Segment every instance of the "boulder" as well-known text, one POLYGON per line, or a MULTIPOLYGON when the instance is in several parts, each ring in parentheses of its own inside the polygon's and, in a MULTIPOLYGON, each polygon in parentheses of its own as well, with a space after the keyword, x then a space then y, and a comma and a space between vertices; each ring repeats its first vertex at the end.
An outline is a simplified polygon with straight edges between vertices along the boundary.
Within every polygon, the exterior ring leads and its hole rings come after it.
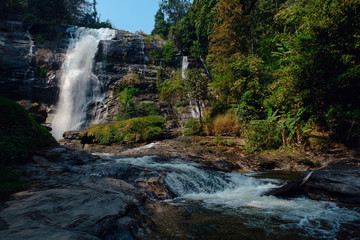
POLYGON ((134 187, 123 180, 92 175, 84 174, 80 171, 74 171, 74 167, 80 169, 82 164, 86 163, 90 165, 100 158, 84 152, 59 146, 37 153, 41 155, 33 156, 33 162, 27 165, 27 171, 31 188, 26 191, 20 192, 12 195, 9 200, 1 204, 0 219, 0 239, 18 240, 25 239, 130 239, 138 238, 136 234, 144 234, 144 227, 137 217, 142 215, 139 210, 145 200, 145 196, 134 187))
POLYGON ((350 206, 360 206, 360 184, 359 180, 360 176, 360 160, 354 159, 350 159, 346 160, 330 163, 328 166, 318 170, 310 172, 303 176, 298 181, 289 183, 280 188, 271 190, 264 195, 272 195, 285 198, 294 197, 301 195, 305 195, 316 200, 333 201, 350 206))

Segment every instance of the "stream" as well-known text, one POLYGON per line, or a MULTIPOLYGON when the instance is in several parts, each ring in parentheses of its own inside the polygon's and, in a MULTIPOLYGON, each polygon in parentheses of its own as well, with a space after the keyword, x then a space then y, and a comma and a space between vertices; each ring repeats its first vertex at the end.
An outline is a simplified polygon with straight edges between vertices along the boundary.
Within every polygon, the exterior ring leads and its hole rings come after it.
POLYGON ((341 237, 344 231, 348 234, 351 229, 356 229, 360 219, 359 209, 342 208, 331 202, 316 201, 303 197, 291 199, 282 199, 271 196, 261 195, 272 188, 278 187, 286 182, 279 174, 272 175, 260 173, 251 173, 245 174, 233 172, 227 173, 204 168, 195 163, 180 159, 158 156, 128 157, 103 157, 104 161, 98 166, 87 170, 87 174, 102 176, 116 175, 122 177, 118 173, 114 174, 114 169, 144 169, 151 175, 165 175, 164 184, 176 197, 164 200, 150 210, 151 217, 154 221, 156 226, 156 237, 179 239, 351 239, 341 237))

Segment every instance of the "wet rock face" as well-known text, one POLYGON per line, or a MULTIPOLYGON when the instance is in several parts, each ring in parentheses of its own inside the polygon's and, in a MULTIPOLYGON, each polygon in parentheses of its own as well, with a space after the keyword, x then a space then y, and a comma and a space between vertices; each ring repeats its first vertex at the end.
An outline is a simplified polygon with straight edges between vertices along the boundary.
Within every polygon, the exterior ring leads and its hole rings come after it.
POLYGON ((329 164, 327 167, 308 173, 296 182, 292 182, 278 189, 272 190, 265 195, 272 195, 285 198, 294 197, 301 195, 306 195, 313 199, 319 200, 332 201, 351 206, 360 206, 360 183, 358 180, 360 177, 360 160, 352 159, 354 160, 345 160, 329 164))
POLYGON ((54 103, 57 95, 57 82, 59 78, 59 71, 62 60, 62 56, 65 51, 67 43, 65 38, 55 41, 56 44, 49 43, 49 46, 42 45, 36 41, 35 37, 30 34, 29 26, 24 25, 21 20, 0 20, 0 94, 7 97, 17 100, 26 99, 43 103, 54 103))
MULTIPOLYGON (((36 33, 30 34, 33 30, 20 21, 0 20, 0 95, 16 100, 26 99, 32 102, 38 102, 49 107, 57 103, 59 92, 59 84, 62 74, 61 69, 71 37, 71 33, 64 28, 58 28, 58 35, 55 40, 37 41, 40 39, 36 33)), ((158 98, 150 90, 156 88, 156 80, 157 68, 156 63, 149 58, 151 51, 157 50, 161 51, 162 42, 148 37, 139 33, 134 34, 124 31, 116 30, 116 35, 112 40, 100 41, 93 68, 93 72, 98 78, 102 84, 102 89, 106 94, 104 102, 107 108, 102 110, 99 118, 104 118, 104 121, 116 120, 116 115, 119 107, 117 99, 117 94, 113 91, 116 84, 121 82, 129 73, 136 75, 141 79, 141 88, 149 91, 141 95, 150 94, 145 98, 138 101, 153 101, 158 98)), ((179 51, 177 54, 177 65, 181 66, 181 57, 179 51)), ((51 113, 48 119, 52 119, 51 113)))

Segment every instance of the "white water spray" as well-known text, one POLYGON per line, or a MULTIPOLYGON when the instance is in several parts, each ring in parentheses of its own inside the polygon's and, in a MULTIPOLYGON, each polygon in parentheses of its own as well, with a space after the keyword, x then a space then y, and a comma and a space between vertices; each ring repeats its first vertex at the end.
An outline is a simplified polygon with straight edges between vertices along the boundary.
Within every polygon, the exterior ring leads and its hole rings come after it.
POLYGON ((60 139, 65 131, 72 130, 82 130, 88 122, 92 120, 92 123, 96 123, 100 119, 94 115, 90 120, 87 115, 89 108, 93 108, 93 112, 97 113, 98 102, 102 102, 104 96, 101 83, 93 72, 94 60, 100 40, 110 40, 115 37, 115 30, 107 29, 100 29, 70 28, 71 32, 75 31, 70 43, 62 69, 62 76, 59 84, 60 90, 59 100, 57 107, 52 126, 53 130, 52 132, 55 138, 60 139))
MULTIPOLYGON (((289 199, 282 199, 272 196, 265 196, 262 194, 275 187, 279 187, 281 180, 271 179, 259 179, 252 177, 254 174, 227 173, 211 171, 212 170, 199 168, 199 165, 191 162, 186 162, 180 159, 164 160, 156 156, 146 156, 135 158, 115 158, 118 164, 127 164, 161 173, 166 173, 165 183, 178 198, 166 201, 175 205, 182 204, 201 206, 203 215, 204 208, 214 212, 221 216, 228 216, 228 220, 231 221, 238 218, 247 229, 265 231, 276 236, 281 236, 295 232, 304 239, 336 239, 337 234, 341 229, 341 224, 352 224, 354 227, 355 221, 360 221, 360 213, 355 210, 338 207, 335 203, 318 201, 312 200, 304 197, 289 199)), ((266 238, 247 238, 245 239, 264 239, 266 238)), ((282 238, 285 239, 301 239, 299 238, 282 238)), ((202 225, 198 221, 197 226, 202 225)), ((110 164, 110 160, 105 164, 110 164)))

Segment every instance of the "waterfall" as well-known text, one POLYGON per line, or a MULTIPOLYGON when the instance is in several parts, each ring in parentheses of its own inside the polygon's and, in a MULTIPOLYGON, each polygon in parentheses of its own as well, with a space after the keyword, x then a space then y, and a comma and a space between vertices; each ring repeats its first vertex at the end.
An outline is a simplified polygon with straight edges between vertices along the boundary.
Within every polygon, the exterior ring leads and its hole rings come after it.
POLYGON ((137 37, 139 38, 140 44, 140 52, 141 58, 140 56, 140 61, 139 61, 142 66, 143 69, 142 70, 144 75, 146 67, 146 61, 148 61, 148 58, 145 53, 145 46, 144 39, 142 35, 138 34, 137 37))
POLYGON ((206 73, 210 80, 212 79, 212 77, 210 71, 209 71, 207 66, 203 58, 202 57, 201 55, 200 58, 200 59, 206 72, 206 73))
POLYGON ((32 66, 32 64, 34 60, 34 49, 35 45, 32 39, 30 32, 31 25, 27 29, 26 33, 27 39, 28 37, 30 48, 29 46, 29 51, 25 57, 26 61, 28 62, 29 66, 24 73, 24 83, 26 87, 26 93, 28 98, 30 99, 32 94, 31 90, 32 88, 32 81, 36 80, 35 79, 34 70, 32 66))
POLYGON ((189 63, 188 62, 188 58, 187 56, 183 56, 182 61, 182 77, 184 80, 187 76, 187 72, 189 63))
POLYGON ((62 66, 62 74, 59 86, 60 90, 58 102, 52 125, 54 137, 58 139, 62 137, 63 132, 70 130, 80 130, 90 123, 97 123, 99 120, 98 113, 98 109, 104 98, 103 86, 97 77, 93 72, 94 59, 98 49, 98 46, 101 40, 110 40, 115 37, 116 30, 106 29, 68 28, 72 36, 66 55, 65 60, 62 66), (93 114, 89 114, 92 110, 93 114))
MULTIPOLYGON (((190 107, 191 117, 196 118, 200 118, 202 111, 203 108, 205 107, 203 102, 201 100, 200 103, 200 110, 198 107, 196 103, 193 99, 190 98, 190 107)), ((187 56, 183 56, 182 63, 182 78, 186 80, 188 68, 189 64, 188 62, 188 58, 187 56)))

